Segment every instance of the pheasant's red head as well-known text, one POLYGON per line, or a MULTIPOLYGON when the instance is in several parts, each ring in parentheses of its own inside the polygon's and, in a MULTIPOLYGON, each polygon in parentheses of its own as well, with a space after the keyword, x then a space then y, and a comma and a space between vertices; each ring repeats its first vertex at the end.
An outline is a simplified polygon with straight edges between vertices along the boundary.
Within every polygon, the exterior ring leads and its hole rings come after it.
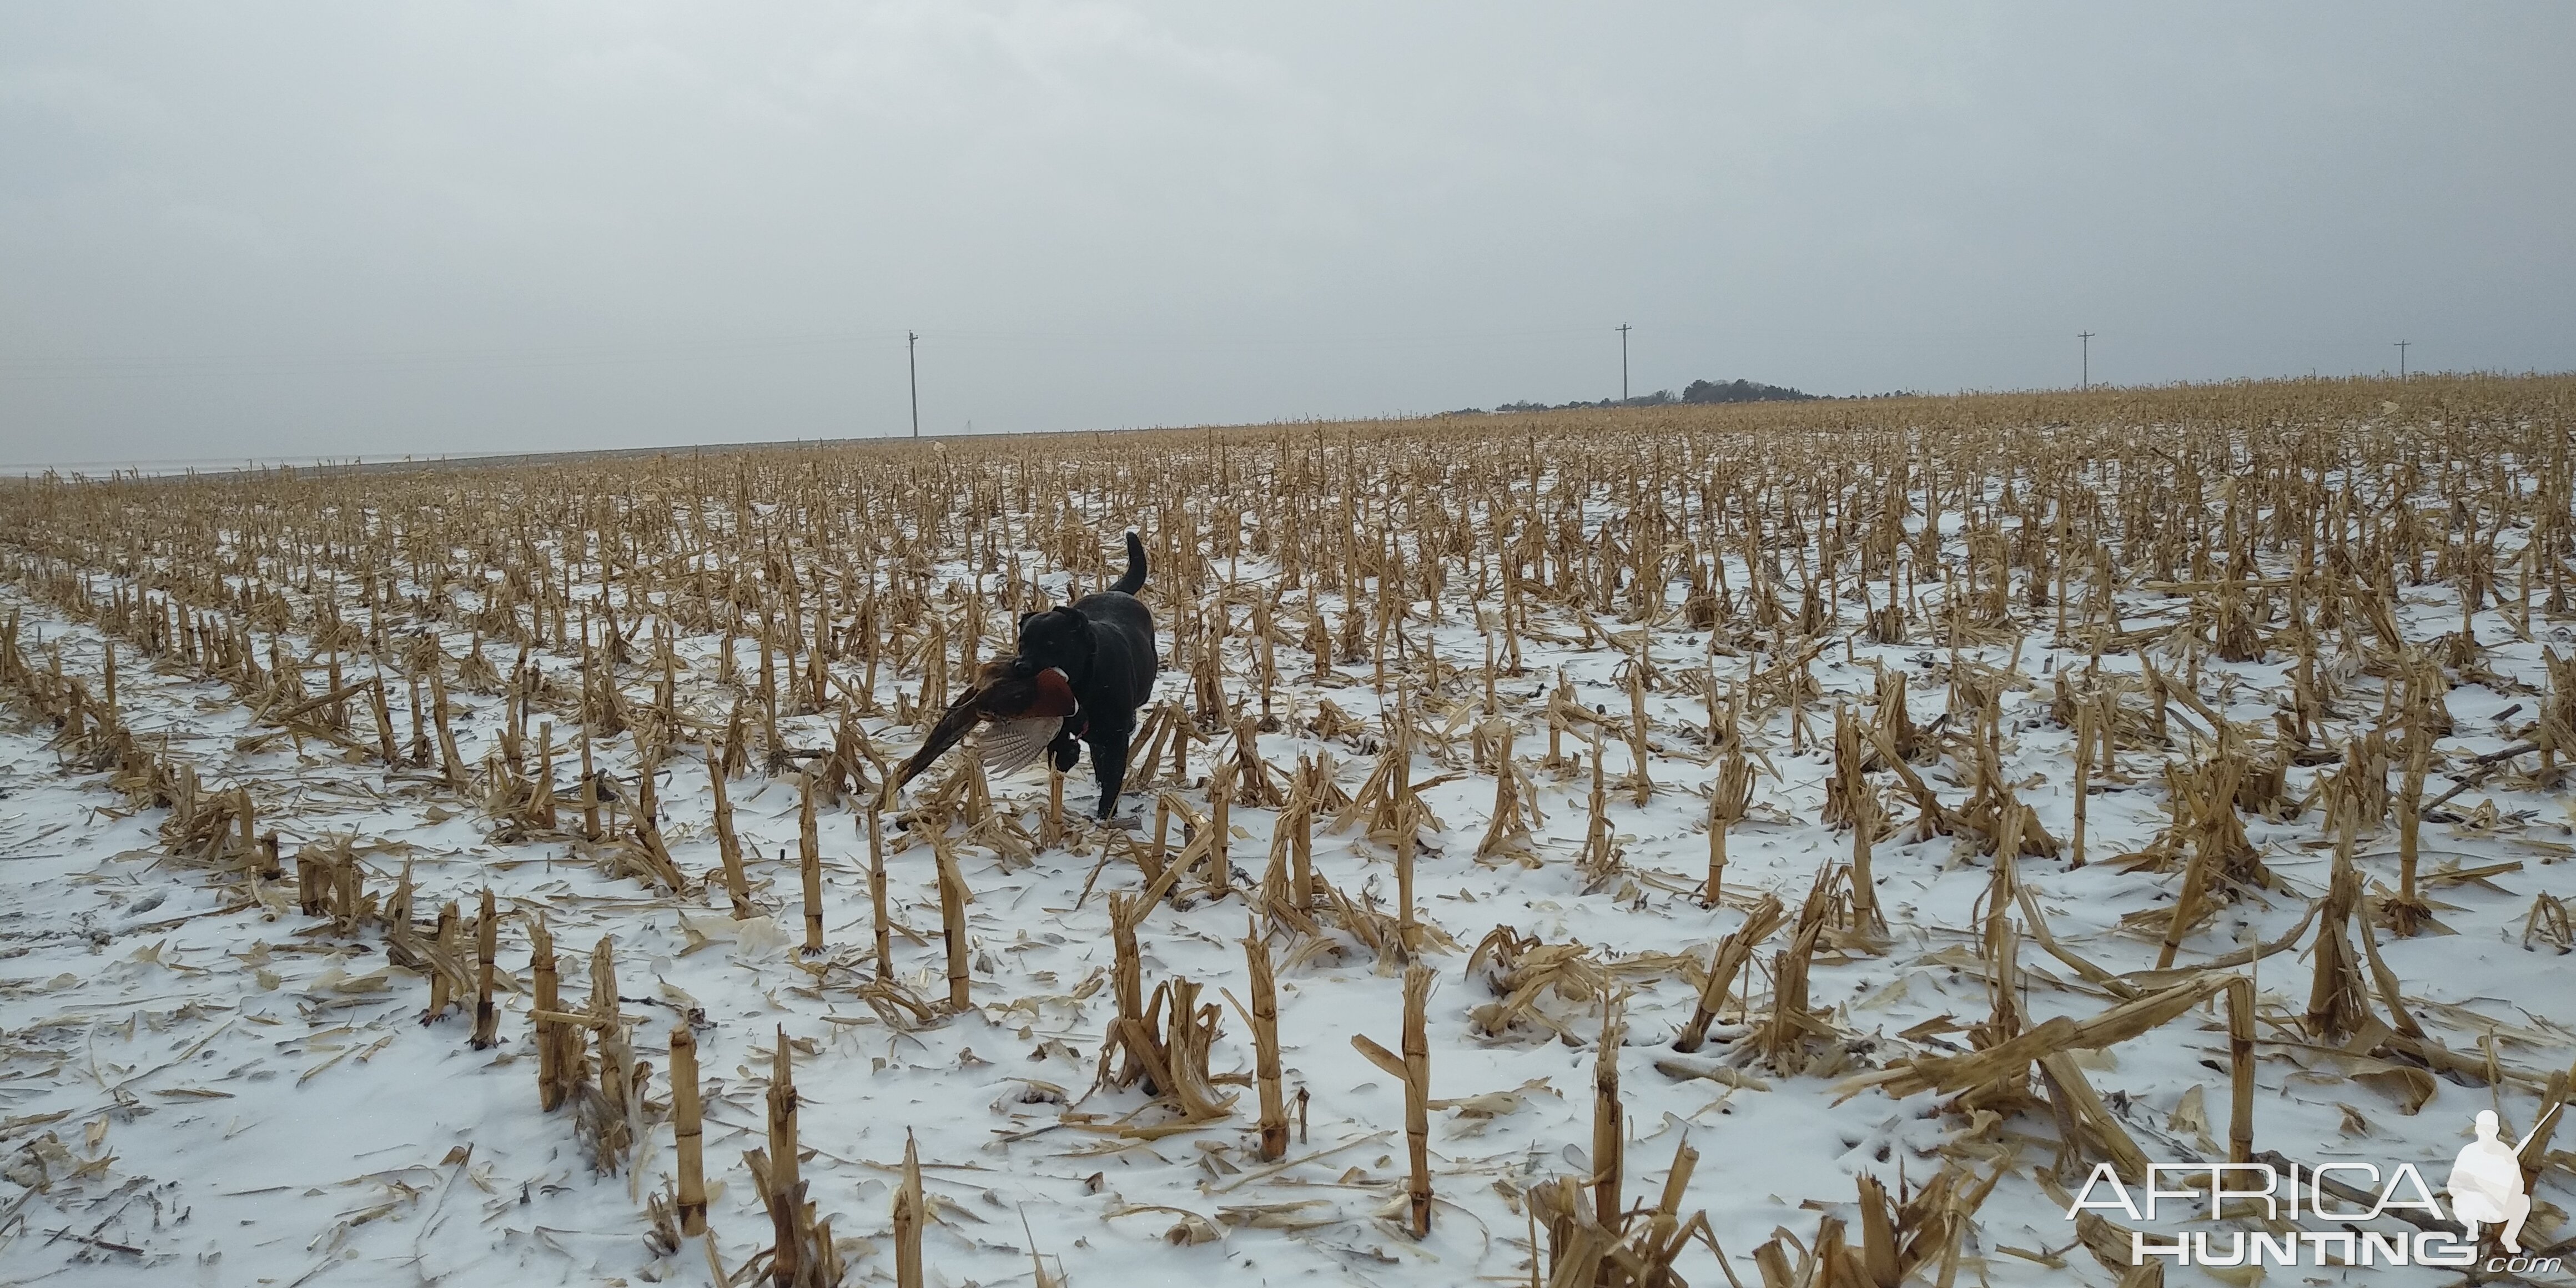
POLYGON ((1039 671, 1032 679, 1034 691, 1030 708, 1026 714, 1033 717, 1065 717, 1073 715, 1079 706, 1065 672, 1051 667, 1039 671))

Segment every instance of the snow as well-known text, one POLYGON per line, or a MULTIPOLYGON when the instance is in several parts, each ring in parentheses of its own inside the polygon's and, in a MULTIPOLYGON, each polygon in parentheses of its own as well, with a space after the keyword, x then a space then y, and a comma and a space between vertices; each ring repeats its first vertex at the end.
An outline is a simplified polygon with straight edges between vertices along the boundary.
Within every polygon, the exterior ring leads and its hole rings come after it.
MULTIPOLYGON (((1521 1092, 1504 1113, 1434 1112, 1435 1231, 1418 1242, 1403 1229, 1403 1089, 1351 1048, 1353 1033, 1398 1044, 1399 972, 1348 945, 1298 962, 1277 942, 1286 1086, 1311 1097, 1285 1167, 1255 1160, 1250 1086, 1226 1124, 1146 1141, 1060 1120, 1069 1102, 1105 1122, 1145 1105, 1135 1090, 1090 1094, 1112 997, 1078 988, 1111 964, 1106 892, 1141 884, 1118 862, 1081 898, 1101 854, 1088 838, 1017 867, 967 847, 975 1008, 921 1027, 892 1027, 853 990, 872 973, 863 818, 843 808, 822 817, 831 969, 797 956, 796 789, 755 773, 731 786, 756 895, 775 923, 733 923, 719 880, 678 899, 603 874, 564 840, 495 843, 489 822, 420 774, 349 761, 323 744, 236 748, 257 727, 224 687, 118 647, 128 723, 219 785, 248 784, 285 848, 354 833, 380 890, 411 862, 423 913, 493 888, 505 909, 546 909, 573 999, 597 936, 614 936, 623 1008, 662 1102, 670 1025, 698 1014, 715 1263, 738 1269, 770 1236, 740 1152, 759 1145, 772 1034, 794 1041, 808 1179, 859 1280, 891 1278, 890 1197, 907 1136, 917 1141, 932 1202, 930 1282, 955 1286, 1030 1280, 1032 1248, 1073 1283, 1527 1283, 1527 1225, 1509 1192, 1588 1167, 1596 1003, 1544 1002, 1583 1042, 1474 1033, 1468 1012, 1489 998, 1465 951, 1492 927, 1595 946, 1604 961, 1708 953, 1765 890, 1795 908, 1823 864, 1849 858, 1851 835, 1818 825, 1834 700, 1868 701, 1879 666, 1909 673, 1918 723, 1944 710, 1948 649, 1852 642, 1820 655, 1805 752, 1792 753, 1785 715, 1748 734, 1774 767, 1729 843, 1729 907, 1704 911, 1689 893, 1703 870, 1709 757, 1699 696, 1670 688, 1651 694, 1654 798, 1641 808, 1614 788, 1609 812, 1630 873, 1589 891, 1570 860, 1584 840, 1589 774, 1538 771, 1541 867, 1474 861, 1494 784, 1472 772, 1424 794, 1446 829, 1417 860, 1420 912, 1461 946, 1430 955, 1433 1096, 1521 1092), (1167 1240, 1196 1217, 1222 1235, 1207 1243, 1167 1240)), ((424 979, 386 963, 378 934, 339 935, 282 899, 254 904, 161 853, 158 809, 129 813, 101 775, 62 771, 44 729, 12 713, 0 725, 0 1151, 0 1284, 709 1283, 708 1251, 655 1255, 640 1202, 672 1172, 669 1124, 639 1143, 626 1175, 594 1175, 565 1115, 538 1109, 521 926, 504 926, 502 1046, 470 1050, 467 1016, 423 1024, 424 979)), ((2044 1118, 1973 1130, 1932 1096, 1837 1095, 1841 1075, 1943 1045, 1896 1035, 1945 1015, 1972 1024, 1990 1005, 1974 954, 1990 862, 1952 838, 1878 842, 1887 951, 1820 956, 1810 994, 1864 1050, 1836 1076, 1753 1076, 1761 1090, 1658 1072, 1697 990, 1677 969, 1624 972, 1628 1194, 1652 1195, 1682 1140, 1704 1153, 1683 1210, 1704 1208, 1737 1276, 1758 1283, 1748 1253, 1781 1226, 1810 1239, 1820 1210, 1849 1212, 1857 1173, 1921 1182, 1949 1153, 1978 1161, 2019 1139, 2021 1157, 1979 1213, 1963 1271, 1991 1284, 2112 1283, 2030 1171, 2053 1153, 2044 1118)), ((2381 941, 2381 951, 2444 1044, 2546 1072, 2576 1060, 2566 962, 2519 943, 2534 894, 2573 895, 2566 794, 2496 787, 2463 794, 2463 813, 2491 798, 2503 823, 2425 828, 2426 866, 2521 861, 2508 875, 2435 889, 2444 934, 2381 941)), ((2255 1144, 2305 1161, 2444 1162, 2485 1107, 2528 1129, 2534 1090, 2441 1078, 2420 1113, 2291 1041, 2308 982, 2304 952, 2253 966, 2265 1014, 2255 1144)), ((2019 872, 2061 943, 2115 972, 2153 966, 2156 943, 2117 930, 2122 915, 2169 906, 2178 879, 2109 863, 2167 825, 2161 754, 2132 751, 2090 808, 2089 867, 2025 858, 2019 872)), ((2151 1158, 2211 1158, 2227 1126, 2227 1031, 2214 1009, 2083 1061, 2151 1158), (2170 1124, 2195 1087, 2206 1097, 2207 1128, 2170 1124)), ((2044 631, 2020 649, 2018 683, 2001 697, 2007 774, 2053 836, 2072 831, 2070 734, 2047 720, 2050 678, 2084 657, 2046 647, 2044 631)), ((2184 966, 2287 931, 2324 889, 2330 854, 2314 813, 2248 830, 2289 891, 2234 905, 2184 944, 2184 966)), ((1141 926, 1146 987, 1178 975, 1244 996, 1247 905, 1188 892, 1141 926)), ((1585 703, 1625 714, 1620 650, 1582 648, 1527 638, 1524 673, 1500 685, 1533 767, 1549 678, 1561 667, 1585 703)), ((925 1000, 945 996, 937 891, 926 844, 890 854, 896 976, 925 1000)), ((672 853, 694 881, 717 866, 704 766, 686 755, 667 764, 661 797, 672 853)), ((15 585, 0 600, 74 675, 98 674, 104 637, 15 585)), ((1392 853, 1352 831, 1317 830, 1315 864, 1337 888, 1393 899, 1392 853)), ((2494 672, 2537 689, 2544 643, 2566 649, 2568 623, 2536 614, 2532 641, 2495 610, 2475 618, 2494 672)), ((2097 1014, 2115 1001, 2023 940, 2032 1019, 2097 1014)), ((1655 665, 1733 680, 1774 659, 1710 655, 1705 635, 1670 623, 1651 633, 1655 665)), ((2204 663, 2202 694, 2232 676, 2232 717, 2263 720, 2286 675, 2279 653, 2262 663, 2204 663)), ((1283 710, 1329 698, 1374 725, 1381 707, 1362 667, 1319 687, 1282 653, 1283 710)), ((2464 686, 2449 695, 2460 751, 2502 748, 2496 713, 2529 697, 2464 686)), ((1273 767, 1328 749, 1355 790, 1373 757, 1287 727, 1260 740, 1273 767)), ((1474 687, 1484 641, 1454 603, 1431 638, 1474 687)), ((720 723, 710 638, 687 638, 684 703, 720 723)), ((2458 623, 2449 589, 2406 590, 2409 637, 2428 639, 2458 623)), ((1233 860, 1257 878, 1274 814, 1237 807, 1233 860)), ((465 759, 482 762, 501 703, 459 692, 465 759)), ((994 783, 998 805, 1027 819, 1045 805, 1041 769, 994 783)), ((1250 1073, 1249 1025, 1229 1006, 1213 1067, 1250 1073)), ((2139 590, 2123 599, 2127 627, 2178 619, 2184 600, 2139 590)), ((2366 875, 2394 887, 2393 839, 2364 841, 2366 875)), ((829 746, 828 718, 782 720, 791 744, 829 746)), ((891 761, 917 736, 880 717, 865 722, 891 761)), ((1704 1247, 1678 1266, 1695 1283, 1721 1278, 1704 1247)), ((569 687, 579 660, 539 651, 538 664, 569 687)), ((1966 647, 1960 657, 2008 668, 2013 647, 1966 647)), ((2566 1206, 2565 1175, 2549 1172, 2536 1197, 2566 1206)), ((1948 801, 1963 794, 1957 775, 1924 769, 1948 801)), ((1068 782, 1068 807, 1089 805, 1088 770, 1068 782)), ((1166 670, 1160 696, 1186 697, 1189 676, 1166 670)), ((1760 1013, 1774 942, 1749 985, 1760 1013)), ((1726 1055, 1727 1021, 1696 1063, 1726 1055)), ((2293 797, 2321 771, 2292 769, 2293 797)))

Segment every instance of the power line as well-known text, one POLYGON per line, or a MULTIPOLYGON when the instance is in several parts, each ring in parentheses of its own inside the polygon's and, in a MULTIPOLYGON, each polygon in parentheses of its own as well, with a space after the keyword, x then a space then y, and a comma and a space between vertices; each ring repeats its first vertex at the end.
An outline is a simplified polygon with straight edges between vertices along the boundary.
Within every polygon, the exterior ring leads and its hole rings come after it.
POLYGON ((1205 327, 1176 330, 1159 326, 1103 326, 1072 330, 1024 329, 939 329, 928 335, 943 342, 987 347, 1010 346, 1041 346, 1051 348, 1099 348, 1110 347, 1216 349, 1304 347, 1378 348, 1390 344, 1476 344, 1496 341, 1541 340, 1593 333, 1589 326, 1539 326, 1412 329, 1274 330, 1220 333, 1205 327))
MULTIPOLYGON (((436 345, 353 350, 29 355, 0 358, 0 384, 147 379, 359 375, 454 369, 542 370, 646 363, 701 362, 791 356, 902 338, 911 346, 924 336, 912 331, 847 331, 753 337, 514 347, 436 345)), ((1157 327, 1068 330, 939 330, 929 334, 954 348, 1062 351, 1141 349, 1225 350, 1338 349, 1401 346, 1466 349, 1587 333, 1588 326, 1530 326, 1445 329, 1215 334, 1202 329, 1180 333, 1157 327)))
POLYGON ((870 342, 899 332, 822 334, 748 339, 518 348, 427 348, 306 352, 38 356, 0 360, 0 382, 169 377, 364 374, 428 370, 446 367, 493 367, 535 370, 645 362, 716 360, 870 342))

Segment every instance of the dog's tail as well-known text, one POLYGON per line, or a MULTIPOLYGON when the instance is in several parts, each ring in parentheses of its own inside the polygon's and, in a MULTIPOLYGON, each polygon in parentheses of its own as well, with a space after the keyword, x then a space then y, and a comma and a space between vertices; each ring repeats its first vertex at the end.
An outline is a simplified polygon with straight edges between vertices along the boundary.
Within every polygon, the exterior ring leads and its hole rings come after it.
POLYGON ((1126 532, 1125 539, 1128 560, 1126 572, 1110 589, 1132 595, 1141 590, 1146 583, 1148 572, 1147 560, 1144 548, 1137 534, 1133 530, 1126 532))

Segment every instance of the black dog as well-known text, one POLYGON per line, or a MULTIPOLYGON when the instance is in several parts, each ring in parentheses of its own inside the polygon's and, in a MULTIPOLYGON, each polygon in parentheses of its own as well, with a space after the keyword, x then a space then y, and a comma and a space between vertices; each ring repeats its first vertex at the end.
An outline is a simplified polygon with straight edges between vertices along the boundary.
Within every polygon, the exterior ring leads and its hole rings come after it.
POLYGON ((1057 770, 1070 770, 1080 753, 1075 739, 1089 744, 1101 793, 1096 816, 1111 818, 1121 792, 1138 709, 1150 696, 1159 665, 1155 630, 1150 611, 1135 596, 1147 579, 1146 555, 1137 534, 1131 531, 1125 537, 1128 562, 1125 574, 1107 590, 1085 596, 1072 605, 1022 616, 1014 672, 1023 679, 1049 667, 1060 669, 1069 680, 1079 708, 1050 748, 1057 770))

